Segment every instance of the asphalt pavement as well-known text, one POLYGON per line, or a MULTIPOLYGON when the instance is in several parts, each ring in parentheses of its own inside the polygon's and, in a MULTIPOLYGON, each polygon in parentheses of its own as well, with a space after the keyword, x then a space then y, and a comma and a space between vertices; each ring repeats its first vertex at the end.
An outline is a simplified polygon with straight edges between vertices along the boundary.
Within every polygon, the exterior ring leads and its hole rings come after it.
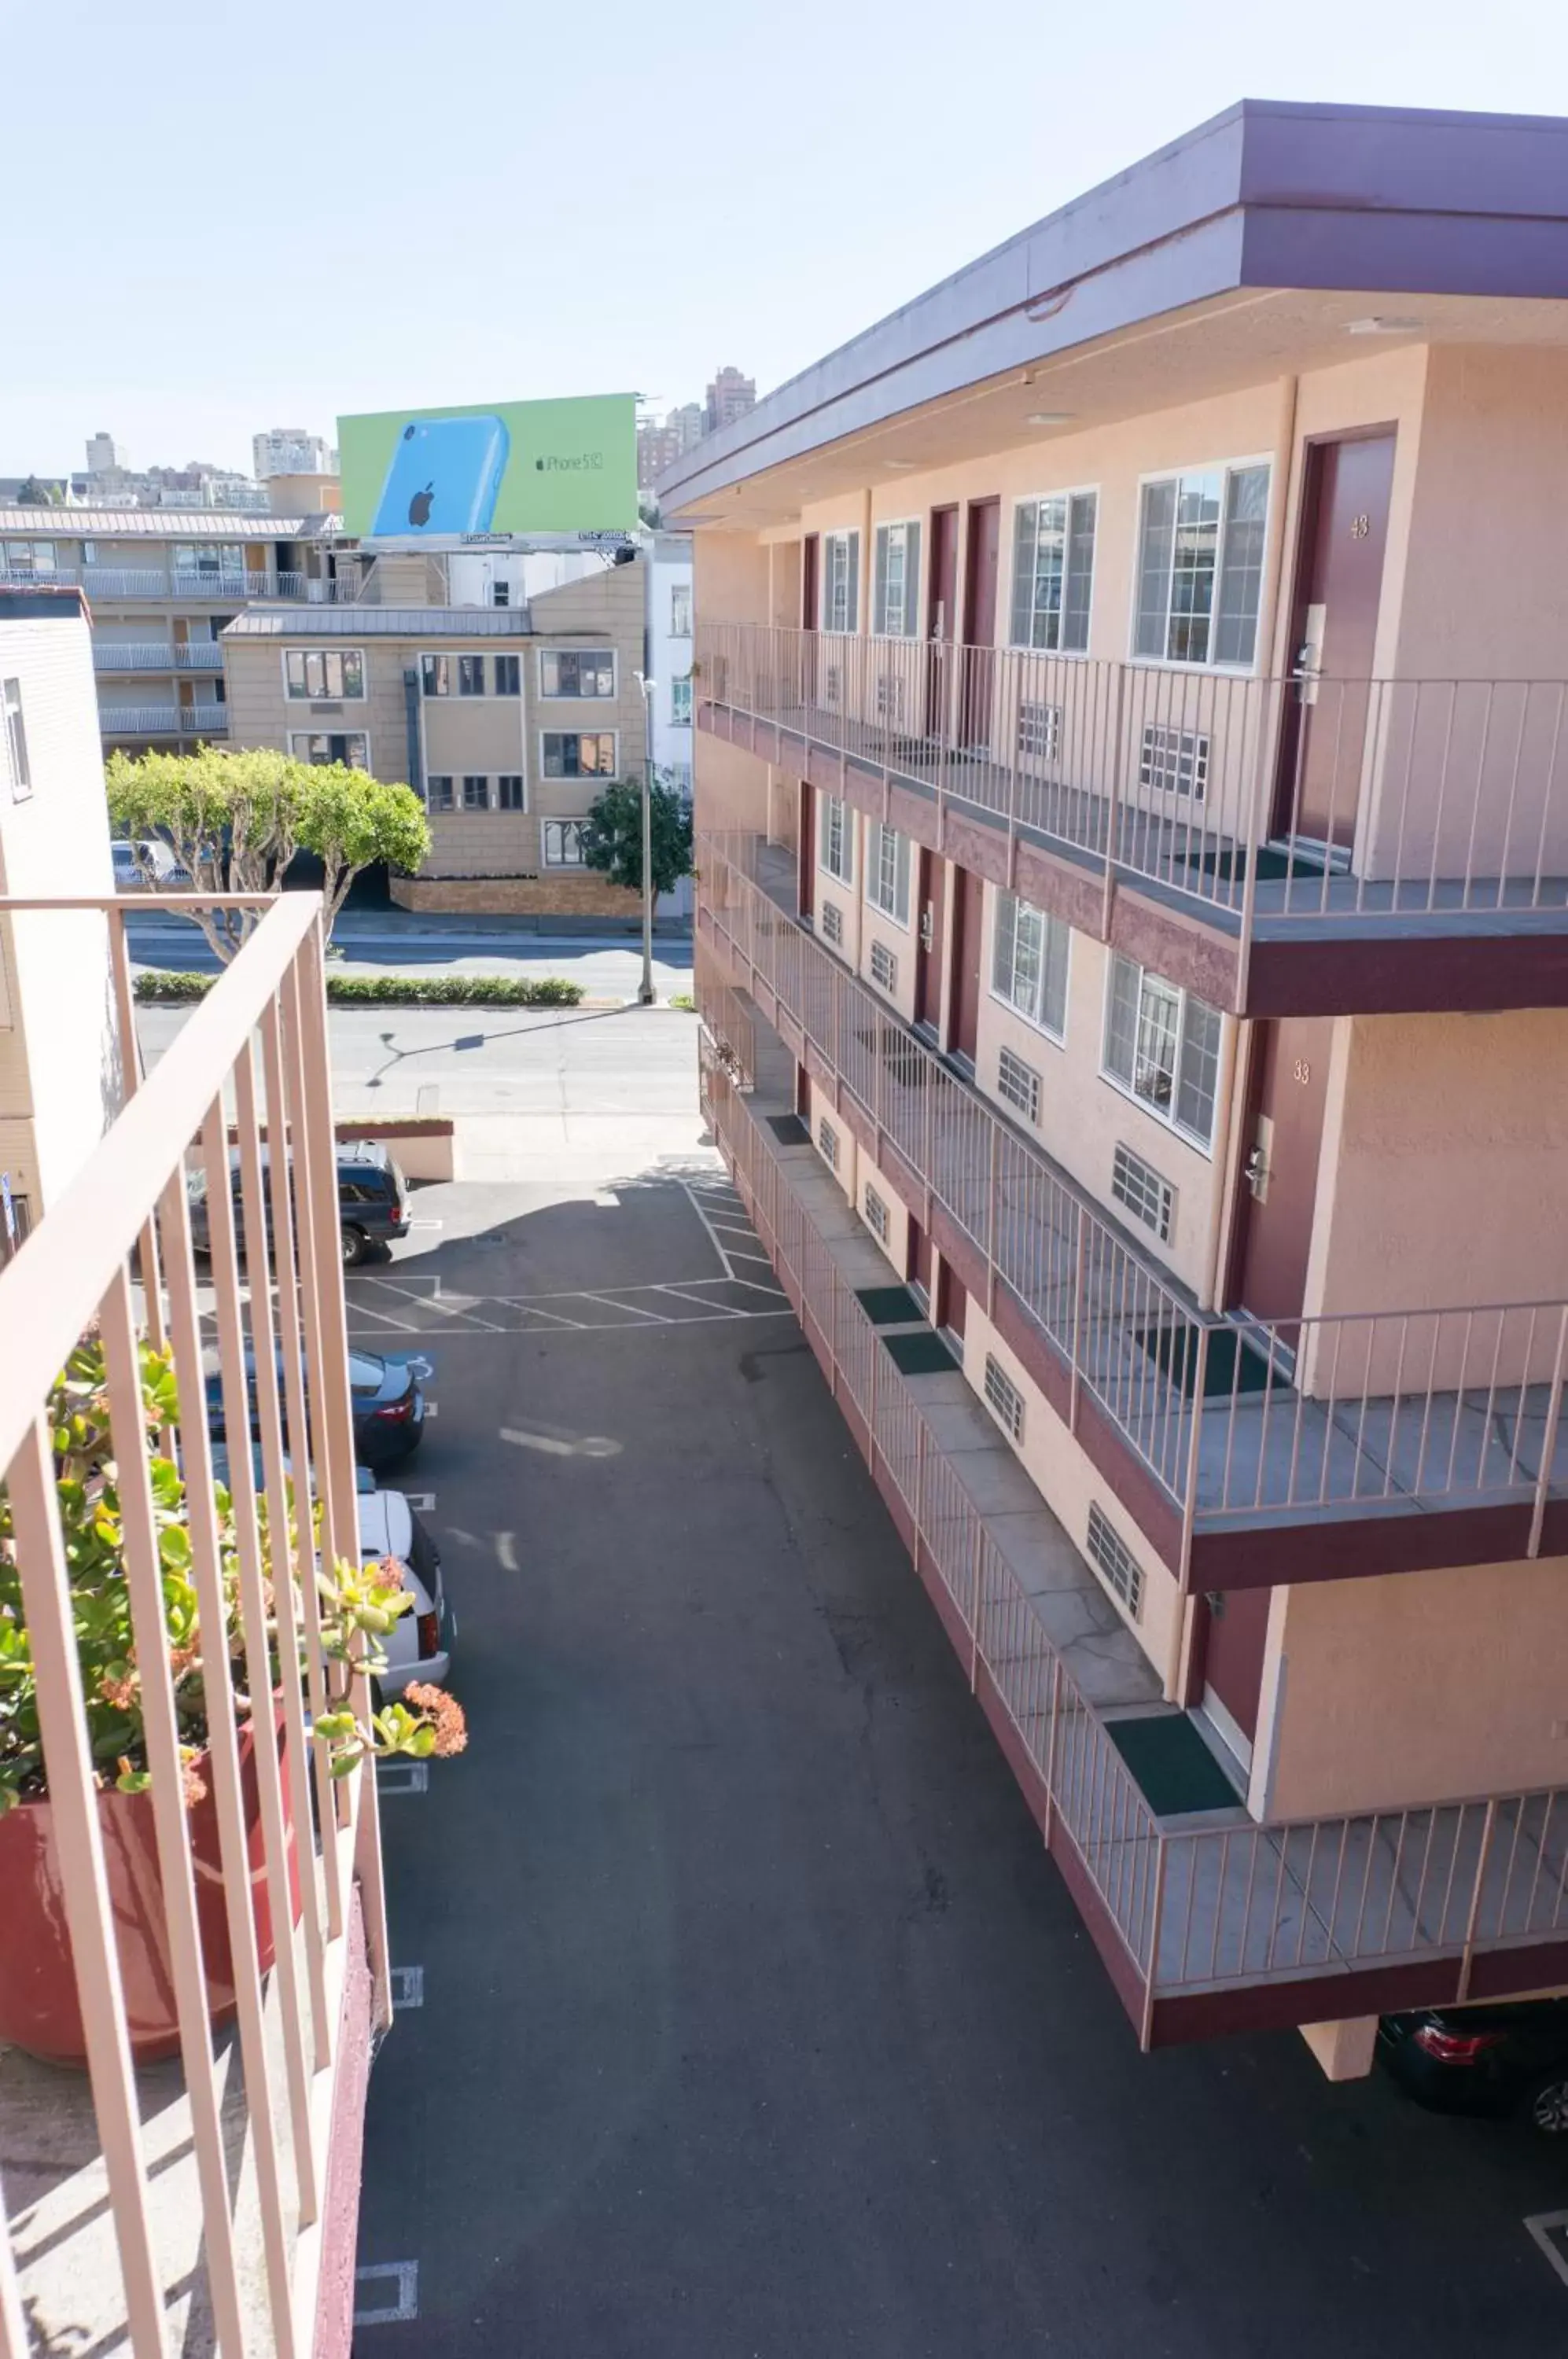
POLYGON ((1522 2223, 1563 2202, 1562 2158, 1519 2130, 1425 2115, 1382 2079, 1331 2087, 1293 2034, 1139 2056, 1130 2027, 816 1368, 712 1161, 701 1155, 613 1186, 427 1188, 409 1245, 348 1281, 354 1339, 429 1354, 436 1414, 403 1487, 426 1494, 460 1627, 451 1681, 469 1712, 470 1748, 412 1791, 405 1771, 385 1772, 384 1844, 400 2009, 370 2080, 359 2254, 367 2310, 408 2296, 411 2316, 356 2331, 358 2359, 1463 2359, 1564 2347, 1568 2297, 1522 2223))

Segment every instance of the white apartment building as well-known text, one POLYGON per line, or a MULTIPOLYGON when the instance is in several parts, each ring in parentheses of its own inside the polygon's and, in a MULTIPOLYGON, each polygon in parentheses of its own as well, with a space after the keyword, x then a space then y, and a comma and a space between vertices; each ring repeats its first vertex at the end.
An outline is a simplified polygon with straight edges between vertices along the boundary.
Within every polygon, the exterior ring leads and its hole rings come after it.
POLYGON ((339 454, 321 438, 298 426, 260 430, 253 436, 253 473, 258 482, 278 474, 337 473, 339 454))

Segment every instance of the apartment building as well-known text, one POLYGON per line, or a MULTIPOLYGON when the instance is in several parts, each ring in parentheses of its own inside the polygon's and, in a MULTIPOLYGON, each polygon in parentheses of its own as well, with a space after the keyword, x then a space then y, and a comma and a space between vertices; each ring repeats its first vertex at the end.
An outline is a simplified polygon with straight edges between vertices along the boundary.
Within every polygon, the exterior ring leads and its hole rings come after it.
POLYGON ((1366 2070, 1380 2010, 1568 1984, 1567 1230, 1568 1133, 1568 652, 1559 566, 1568 497, 1568 122, 1246 103, 1033 226, 825 359, 679 462, 659 495, 695 546, 699 984, 711 1119, 838 1398, 1145 2046, 1253 2025, 1298 2024, 1334 2074, 1366 2070))
POLYGON ((580 823, 608 779, 642 777, 646 745, 645 703, 636 678, 644 666, 644 562, 600 565, 592 574, 501 608, 423 603, 442 588, 441 560, 382 558, 374 573, 376 595, 352 606, 250 605, 223 633, 232 743, 278 745, 308 760, 344 760, 416 788, 430 816, 431 855, 419 876, 392 880, 394 899, 408 908, 626 919, 636 914, 636 899, 583 864, 580 823))
POLYGON ((647 674, 654 682, 651 756, 658 775, 689 798, 692 790, 693 595, 691 543, 689 535, 660 533, 652 535, 647 559, 647 674))
POLYGON ((311 603, 336 597, 335 518, 321 513, 289 517, 198 511, 90 507, 0 508, 0 587, 72 586, 82 589, 89 610, 103 749, 132 752, 227 739, 228 720, 220 636, 226 623, 253 597, 311 603))

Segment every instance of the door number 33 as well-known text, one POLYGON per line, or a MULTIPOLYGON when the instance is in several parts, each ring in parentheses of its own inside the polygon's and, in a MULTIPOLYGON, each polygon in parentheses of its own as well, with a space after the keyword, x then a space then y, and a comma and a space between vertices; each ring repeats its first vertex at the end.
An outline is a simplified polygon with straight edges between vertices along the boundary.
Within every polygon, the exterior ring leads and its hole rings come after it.
POLYGON ((1298 1058, 1292 1063, 1292 1078, 1296 1082, 1303 1084, 1310 1083, 1312 1077, 1312 1067, 1309 1060, 1298 1058))

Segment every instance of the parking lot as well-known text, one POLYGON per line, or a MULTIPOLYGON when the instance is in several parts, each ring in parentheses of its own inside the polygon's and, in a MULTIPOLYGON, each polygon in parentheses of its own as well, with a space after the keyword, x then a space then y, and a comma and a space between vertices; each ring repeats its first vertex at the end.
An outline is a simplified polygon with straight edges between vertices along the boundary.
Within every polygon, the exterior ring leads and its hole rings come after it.
POLYGON ((397 1483, 428 1503, 458 1628, 451 1683, 469 1713, 469 1750, 421 1777, 384 1770, 383 1832, 400 2009, 371 2077, 360 2235, 361 2355, 548 2354, 550 2359, 801 2359, 1029 2353, 1335 2359, 1550 2350, 1568 2337, 1568 2296, 1524 2223, 1563 2203, 1562 2158, 1518 2130, 1424 2115, 1381 2080, 1331 2087, 1293 2034, 1143 2056, 794 1322, 713 1161, 696 1157, 593 1191, 495 1184, 422 1189, 408 1244, 348 1279, 353 1342, 430 1357, 434 1422, 397 1483))

